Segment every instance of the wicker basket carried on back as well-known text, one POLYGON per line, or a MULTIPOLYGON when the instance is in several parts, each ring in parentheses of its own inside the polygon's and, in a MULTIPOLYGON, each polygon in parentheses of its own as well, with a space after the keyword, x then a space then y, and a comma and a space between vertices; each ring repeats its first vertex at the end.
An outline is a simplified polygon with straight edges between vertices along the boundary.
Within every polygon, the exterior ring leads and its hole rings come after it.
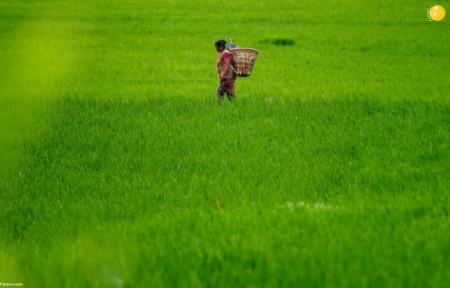
POLYGON ((232 68, 237 75, 237 76, 242 77, 246 77, 250 76, 253 69, 254 64, 256 60, 257 54, 258 56, 258 51, 254 49, 250 48, 235 48, 230 50, 233 54, 233 59, 232 68))

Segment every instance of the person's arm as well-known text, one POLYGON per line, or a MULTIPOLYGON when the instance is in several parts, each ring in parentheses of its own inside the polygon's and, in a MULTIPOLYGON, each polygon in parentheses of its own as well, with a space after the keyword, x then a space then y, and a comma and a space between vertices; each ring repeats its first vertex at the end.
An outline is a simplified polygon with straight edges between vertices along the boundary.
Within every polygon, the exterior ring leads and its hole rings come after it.
POLYGON ((224 79, 226 75, 228 75, 230 67, 230 64, 231 62, 229 57, 228 56, 225 60, 224 58, 224 68, 220 76, 221 80, 223 80, 224 79))

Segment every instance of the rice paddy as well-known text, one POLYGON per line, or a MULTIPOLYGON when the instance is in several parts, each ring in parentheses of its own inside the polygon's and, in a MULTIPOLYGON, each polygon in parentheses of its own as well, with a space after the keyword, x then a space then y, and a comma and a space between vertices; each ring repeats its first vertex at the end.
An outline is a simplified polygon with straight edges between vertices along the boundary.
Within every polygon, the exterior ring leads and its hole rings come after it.
POLYGON ((21 283, 25 287, 448 287, 450 283, 450 224, 449 220, 450 186, 450 30, 448 18, 438 23, 427 21, 426 9, 436 3, 419 1, 228 1, 93 1, 0 1, 0 204, 0 283, 21 283), (217 86, 215 41, 229 34, 240 47, 253 47, 260 51, 252 77, 236 80, 237 101, 216 104, 215 94, 217 86))

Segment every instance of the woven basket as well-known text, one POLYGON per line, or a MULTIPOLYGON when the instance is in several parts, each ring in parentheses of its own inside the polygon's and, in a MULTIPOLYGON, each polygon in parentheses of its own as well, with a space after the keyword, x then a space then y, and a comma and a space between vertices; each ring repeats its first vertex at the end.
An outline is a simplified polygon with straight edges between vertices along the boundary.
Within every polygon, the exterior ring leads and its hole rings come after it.
POLYGON ((236 74, 241 77, 246 77, 250 76, 255 62, 258 54, 258 51, 254 49, 250 48, 236 48, 230 50, 233 54, 233 60, 232 67, 236 74))

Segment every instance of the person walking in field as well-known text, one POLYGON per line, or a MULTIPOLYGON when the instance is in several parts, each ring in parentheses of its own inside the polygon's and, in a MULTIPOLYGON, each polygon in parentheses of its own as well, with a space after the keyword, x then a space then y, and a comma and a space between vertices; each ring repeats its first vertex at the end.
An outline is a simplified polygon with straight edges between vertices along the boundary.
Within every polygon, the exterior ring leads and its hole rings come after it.
POLYGON ((219 40, 215 42, 215 48, 219 54, 217 62, 217 71, 219 75, 220 81, 219 86, 217 90, 217 102, 220 104, 226 94, 228 99, 231 101, 235 98, 234 84, 236 79, 236 74, 231 66, 233 58, 233 53, 226 48, 226 40, 219 40))

